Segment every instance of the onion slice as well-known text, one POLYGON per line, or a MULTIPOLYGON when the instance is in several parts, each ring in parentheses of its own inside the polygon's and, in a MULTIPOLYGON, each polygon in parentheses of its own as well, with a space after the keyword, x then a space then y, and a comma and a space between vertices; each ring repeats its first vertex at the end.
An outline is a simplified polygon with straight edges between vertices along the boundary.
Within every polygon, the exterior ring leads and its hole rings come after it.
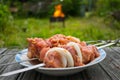
POLYGON ((77 43, 73 42, 70 42, 66 45, 69 46, 73 46, 77 53, 78 57, 79 57, 81 62, 82 62, 82 53, 80 49, 80 48, 77 43))
POLYGON ((73 67, 74 65, 74 61, 71 54, 70 53, 70 52, 63 48, 56 47, 52 48, 49 50, 47 52, 45 56, 46 58, 49 53, 50 52, 51 52, 55 51, 59 53, 62 58, 61 58, 63 65, 63 67, 73 67))

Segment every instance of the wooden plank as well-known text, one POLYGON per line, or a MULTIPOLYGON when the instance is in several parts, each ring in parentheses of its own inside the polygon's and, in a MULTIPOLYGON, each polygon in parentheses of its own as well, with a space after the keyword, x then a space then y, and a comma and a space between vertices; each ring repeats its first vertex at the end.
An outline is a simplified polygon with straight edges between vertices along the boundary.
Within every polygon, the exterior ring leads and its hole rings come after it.
POLYGON ((37 72, 36 79, 37 80, 41 80, 41 77, 44 75, 42 73, 35 71, 37 72))
POLYGON ((0 54, 1 54, 7 50, 7 48, 0 48, 0 54))
MULTIPOLYGON (((0 55, 0 64, 5 63, 7 63, 11 56, 7 55, 9 56, 0 55)), ((6 54, 10 52, 9 48, 8 50, 7 50, 2 54, 6 54)), ((0 68, 1 68, 1 67, 0 66, 0 68)))
POLYGON ((114 50, 119 56, 120 54, 120 47, 114 47, 110 49, 114 50))
POLYGON ((5 56, 2 54, 7 54, 6 50, 7 52, 8 50, 9 49, 0 48, 0 60, 1 58, 1 57, 5 56))
POLYGON ((58 76, 54 76, 43 74, 40 79, 41 80, 49 80, 47 79, 52 80, 57 80, 58 78, 58 76))
MULTIPOLYGON (((113 49, 115 48, 111 49, 113 48, 105 48, 106 53, 107 51, 107 56, 105 60, 101 62, 101 63, 86 69, 83 71, 72 75, 66 76, 53 76, 42 74, 38 72, 33 70, 18 74, 6 77, 4 77, 0 78, 0 80, 120 80, 120 76, 119 71, 120 71, 119 66, 120 63, 117 61, 120 59, 119 55, 120 56, 118 52, 117 54, 116 50, 119 52, 120 49, 118 48, 117 50, 116 47, 114 51, 113 49), (118 68, 115 67, 118 66, 118 68)), ((12 65, 2 68, 4 67, 0 68, 0 70, 2 69, 3 71, 1 72, 5 72, 17 69, 22 68, 22 66, 18 64, 14 65, 12 65)), ((0 60, 0 62, 4 63, 3 62, 9 63, 7 62, 15 62, 14 57, 13 55, 6 55, 8 56, 3 56, 0 60)), ((17 52, 17 49, 16 51, 14 50, 9 50, 4 53, 7 54, 9 53, 10 54, 17 52)))
POLYGON ((0 55, 0 59, 4 56, 10 56, 7 54, 10 54, 13 55, 11 54, 16 55, 14 54, 13 54, 15 50, 16 53, 17 49, 14 50, 14 49, 5 49, 1 51, 2 53, 0 55), (12 50, 13 52, 10 51, 12 50))
MULTIPOLYGON (((69 78, 69 76, 58 76, 57 80, 70 80, 72 78, 69 78)), ((73 75, 69 75, 71 76, 73 75)), ((76 78, 75 80, 77 80, 76 78)))
MULTIPOLYGON (((19 64, 15 64, 17 65, 12 65, 8 66, 4 69, 3 73, 13 71, 11 70, 16 70, 21 68, 23 67, 19 64)), ((18 78, 19 74, 14 74, 16 75, 13 75, 5 77, 0 78, 0 80, 10 80, 8 79, 12 80, 16 80, 18 78)), ((13 60, 13 62, 14 62, 14 61, 13 60)))
POLYGON ((38 80, 49 80, 47 79, 52 80, 89 80, 87 79, 92 80, 112 80, 109 75, 105 74, 107 73, 103 71, 105 70, 101 70, 103 69, 98 65, 94 65, 96 66, 93 66, 83 71, 72 75, 66 76, 59 76, 55 77, 57 76, 52 76, 43 74, 41 77, 42 78, 38 80))
MULTIPOLYGON (((16 65, 12 65, 0 67, 0 74, 8 72, 14 70, 21 68, 22 66, 18 64, 14 64, 16 65)), ((6 63, 15 62, 14 57, 14 55, 8 55, 4 56, 0 59, 0 63, 6 63)), ((16 80, 16 79, 18 75, 19 74, 15 75, 12 75, 12 78, 11 76, 5 77, 1 77, 0 80, 16 80)), ((16 49, 12 49, 7 51, 6 50, 5 54, 9 53, 13 53, 18 51, 16 49)))
POLYGON ((20 73, 25 75, 23 75, 18 77, 16 80, 36 80, 37 76, 37 72, 35 70, 31 70, 23 73, 20 73))
MULTIPOLYGON (((12 61, 10 60, 12 59, 13 61, 12 57, 13 59, 15 55, 4 55, 6 56, 3 55, 1 56, 0 57, 0 64, 4 63, 4 64, 12 61)), ((3 54, 12 53, 14 52, 12 51, 14 51, 18 52, 15 50, 8 50, 3 54)))
POLYGON ((93 66, 90 68, 83 71, 82 72, 67 76, 53 76, 42 74, 38 72, 36 72, 33 70, 26 72, 24 74, 21 79, 19 76, 19 79, 16 80, 49 80, 47 79, 52 80, 75 80, 73 79, 78 80, 88 80, 86 79, 93 80, 97 80, 95 79, 99 80, 103 79, 101 80, 111 80, 111 78, 97 65, 98 66, 93 66), (32 74, 32 78, 31 76, 32 74))
POLYGON ((120 65, 120 47, 119 49, 113 48, 111 48, 111 54, 108 56, 111 58, 116 62, 113 63, 118 63, 116 64, 120 65))
MULTIPOLYGON (((83 71, 82 70, 82 74, 83 78, 79 78, 78 75, 75 79, 73 76, 73 79, 82 80, 89 80, 87 79, 92 80, 114 80, 112 79, 118 80, 118 78, 114 77, 116 78, 111 77, 111 75, 102 67, 100 66, 102 65, 98 65, 96 66, 92 66, 92 67, 87 69, 83 71)), ((120 59, 120 58, 119 57, 119 59, 120 59)), ((118 71, 119 71, 119 70, 118 69, 118 71)))
POLYGON ((111 60, 111 62, 116 63, 119 65, 120 65, 120 53, 119 55, 120 51, 120 48, 116 50, 115 49, 117 48, 111 48, 109 49, 110 53, 108 53, 108 55, 111 60))
POLYGON ((9 49, 13 51, 10 53, 5 54, 7 55, 14 55, 14 56, 21 50, 17 49, 9 49))
POLYGON ((99 65, 100 64, 95 64, 97 65, 92 66, 89 68, 85 70, 83 71, 85 72, 82 72, 84 78, 82 79, 85 80, 112 80, 110 76, 107 74, 106 73, 99 65))
POLYGON ((20 73, 15 80, 21 80, 23 78, 24 74, 25 73, 20 73))
MULTIPOLYGON (((85 71, 81 71, 81 72, 71 75, 68 76, 68 79, 69 80, 83 80, 83 77, 82 72, 83 72, 85 71)), ((63 80, 66 80, 67 78, 67 76, 66 79, 63 80)), ((64 77, 63 76, 63 78, 64 78, 64 77)))
MULTIPOLYGON (((100 63, 100 65, 107 73, 107 74, 111 76, 112 80, 119 80, 120 78, 120 69, 115 66, 115 64, 120 65, 119 62, 116 61, 113 55, 117 55, 115 54, 117 53, 110 48, 105 48, 105 50, 107 54, 107 56, 104 61, 100 63)), ((120 58, 120 57, 119 56, 119 58, 120 58)))

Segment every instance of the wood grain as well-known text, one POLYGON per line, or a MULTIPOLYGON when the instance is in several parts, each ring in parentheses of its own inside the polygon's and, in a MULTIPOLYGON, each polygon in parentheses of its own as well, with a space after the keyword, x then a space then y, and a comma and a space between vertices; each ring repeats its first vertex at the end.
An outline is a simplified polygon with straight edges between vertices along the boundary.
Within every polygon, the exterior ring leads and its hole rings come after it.
MULTIPOLYGON (((0 80, 120 80, 120 47, 112 47, 110 48, 104 48, 105 52, 107 53, 107 57, 100 63, 90 67, 78 73, 72 75, 64 76, 52 76, 44 74, 41 73, 34 70, 32 70, 22 73, 6 77, 0 77, 0 80)), ((18 49, 14 49, 0 48, 0 64, 3 63, 8 63, 15 62, 14 58, 15 54, 20 50, 18 49), (11 55, 6 55, 8 54, 13 54, 11 55)), ((19 64, 14 64, 16 65, 12 65, 0 67, 0 74, 14 70, 16 70, 24 67, 19 64)))
MULTIPOLYGON (((16 70, 22 67, 21 65, 17 64, 13 65, 5 66, 0 67, 0 74, 14 70, 16 70)), ((0 58, 0 63, 8 63, 15 62, 14 56, 16 55, 5 55, 0 58)), ((0 80, 16 80, 16 79, 18 75, 17 73, 16 75, 12 75, 12 78, 11 76, 5 77, 1 77, 0 80)), ((5 54, 9 54, 7 53, 12 54, 18 51, 19 50, 14 49, 10 49, 10 51, 9 49, 3 53, 5 54)))

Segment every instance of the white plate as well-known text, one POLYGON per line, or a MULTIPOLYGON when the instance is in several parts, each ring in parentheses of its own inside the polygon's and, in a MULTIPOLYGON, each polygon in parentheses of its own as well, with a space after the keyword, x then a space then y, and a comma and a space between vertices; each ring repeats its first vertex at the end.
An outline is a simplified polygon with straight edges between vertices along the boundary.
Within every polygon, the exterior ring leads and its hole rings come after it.
MULTIPOLYGON (((51 75, 55 75, 59 76, 64 75, 68 75, 76 73, 82 71, 84 69, 96 64, 102 61, 106 56, 106 54, 104 50, 103 49, 99 49, 100 56, 99 57, 95 59, 91 62, 84 66, 73 67, 63 68, 50 68, 40 67, 36 69, 38 71, 42 73, 48 74, 51 75)), ((16 63, 17 62, 28 59, 27 55, 28 49, 25 49, 21 51, 15 56, 16 63)), ((28 61, 20 63, 22 65, 27 67, 32 66, 34 66, 28 61)))

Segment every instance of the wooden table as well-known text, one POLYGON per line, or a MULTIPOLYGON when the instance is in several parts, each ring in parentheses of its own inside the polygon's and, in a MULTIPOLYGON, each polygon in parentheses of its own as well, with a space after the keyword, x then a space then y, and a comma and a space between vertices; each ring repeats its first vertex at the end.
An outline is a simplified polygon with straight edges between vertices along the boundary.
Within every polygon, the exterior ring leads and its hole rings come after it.
MULTIPOLYGON (((104 48, 105 52, 106 50, 107 56, 103 62, 102 60, 102 62, 87 69, 83 70, 83 71, 72 75, 66 76, 51 76, 44 74, 38 72, 34 70, 32 70, 22 73, 6 77, 1 77, 0 80, 120 80, 120 47, 114 47, 110 48, 104 48)), ((6 63, 15 62, 14 58, 15 54, 21 49, 14 49, 0 48, 0 64, 2 63, 6 63)), ((14 70, 19 69, 24 67, 19 64, 15 64, 15 65, 4 66, 0 67, 0 74, 14 70)))

